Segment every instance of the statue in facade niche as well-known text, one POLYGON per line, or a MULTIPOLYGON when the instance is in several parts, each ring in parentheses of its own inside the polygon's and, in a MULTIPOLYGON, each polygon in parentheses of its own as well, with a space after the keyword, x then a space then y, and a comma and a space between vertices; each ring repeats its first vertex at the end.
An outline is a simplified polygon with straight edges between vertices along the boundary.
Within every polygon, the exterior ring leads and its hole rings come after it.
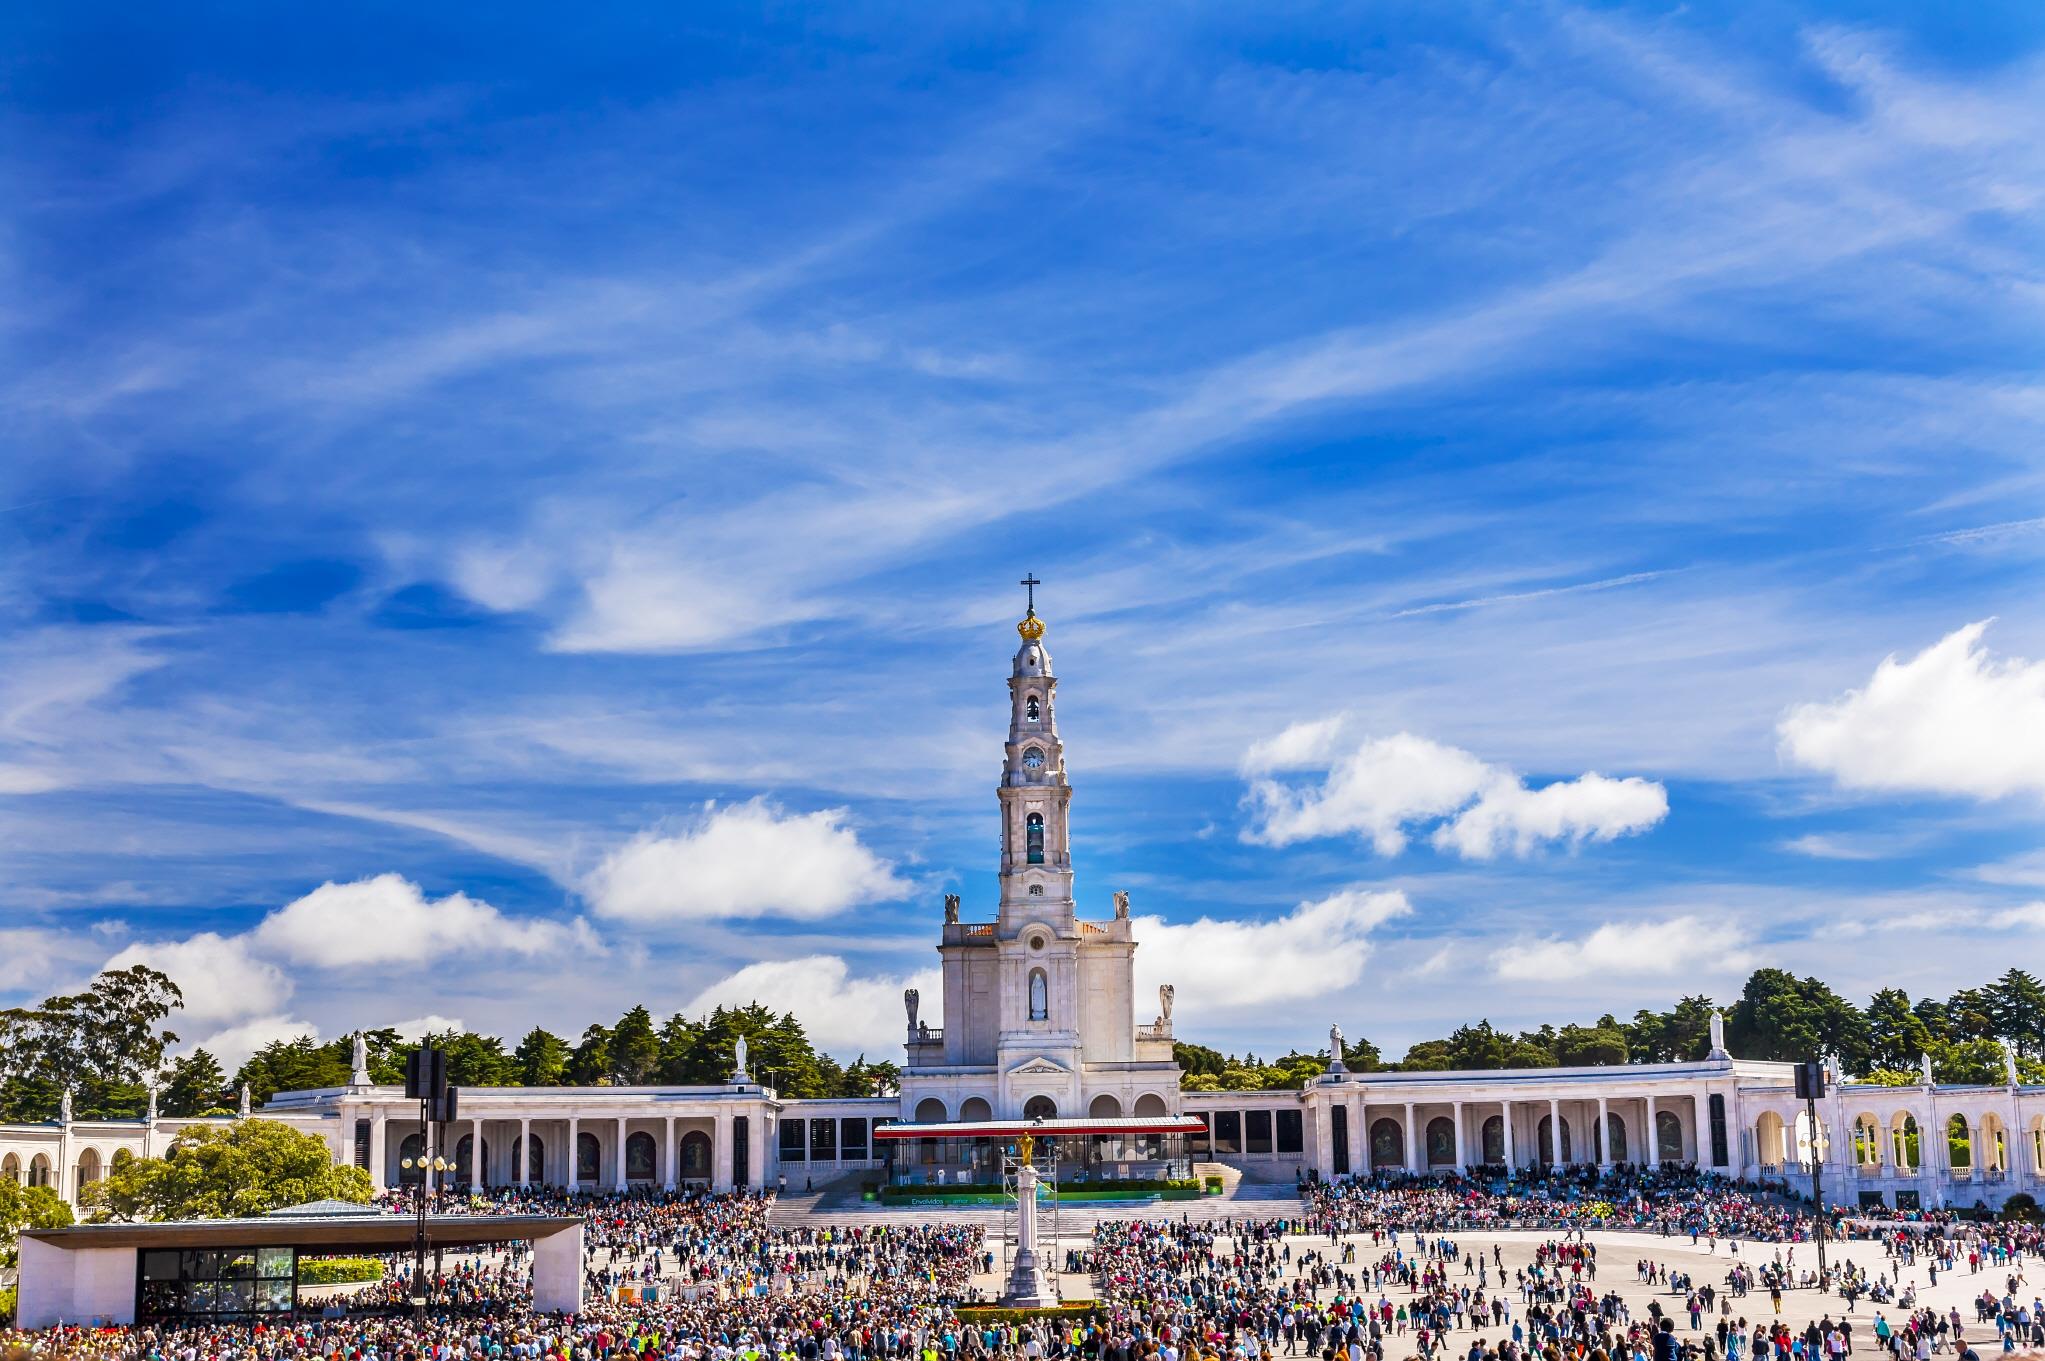
POLYGON ((1117 920, 1127 920, 1129 916, 1129 894, 1125 891, 1116 891, 1112 896, 1114 907, 1114 915, 1117 920))
POLYGON ((908 1028, 911 1034, 915 1034, 917 1030, 917 1018, 920 1000, 920 993, 918 989, 911 988, 904 991, 904 999, 908 1022, 908 1028))
POLYGON ((238 1117, 244 1119, 249 1118, 251 1111, 251 1090, 248 1083, 244 1082, 240 1086, 238 1104, 238 1117))
POLYGON ((959 923, 961 897, 957 894, 946 894, 944 898, 944 920, 947 925, 959 923))
POLYGON ((1175 993, 1175 986, 1168 983, 1160 986, 1159 990, 1160 1012, 1161 1022, 1167 1026, 1171 1024, 1175 993))

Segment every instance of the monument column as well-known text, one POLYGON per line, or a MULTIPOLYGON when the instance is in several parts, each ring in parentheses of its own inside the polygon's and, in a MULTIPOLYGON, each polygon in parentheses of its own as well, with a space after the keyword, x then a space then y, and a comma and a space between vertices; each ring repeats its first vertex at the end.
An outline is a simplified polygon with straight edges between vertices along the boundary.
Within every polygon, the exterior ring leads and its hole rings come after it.
POLYGON ((733 1159, 732 1139, 733 1135, 732 1117, 730 1111, 720 1110, 716 1117, 713 1156, 714 1163, 712 1189, 719 1192, 728 1192, 732 1189, 733 1159))
POLYGON ((370 1172, 373 1187, 379 1191, 387 1188, 386 1156, 387 1152, 386 1133, 387 1123, 383 1107, 379 1104, 371 1107, 370 1148, 369 1152, 370 1172))

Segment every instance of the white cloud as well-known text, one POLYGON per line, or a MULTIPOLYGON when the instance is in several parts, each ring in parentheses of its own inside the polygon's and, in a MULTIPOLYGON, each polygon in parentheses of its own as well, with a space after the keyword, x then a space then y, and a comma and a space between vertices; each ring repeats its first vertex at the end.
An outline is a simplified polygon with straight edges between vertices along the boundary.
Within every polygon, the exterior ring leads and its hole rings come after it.
POLYGON ((1379 926, 1412 910, 1403 892, 1353 889, 1299 905, 1282 917, 1262 922, 1203 918, 1190 923, 1172 923, 1158 917, 1141 917, 1136 924, 1136 1008, 1144 1016, 1159 984, 1170 983, 1176 986, 1180 1013, 1196 1026, 1214 1016, 1321 997, 1352 985, 1361 977, 1370 949, 1369 935, 1379 926))
POLYGON ((1834 835, 1811 833, 1784 841, 1780 845, 1784 851, 1819 859, 1850 861, 1870 861, 1884 858, 1885 852, 1875 845, 1858 840, 1834 835))
MULTIPOLYGON (((1367 835, 1379 855, 1395 855, 1404 849, 1406 824, 1448 814, 1476 797, 1491 769, 1469 753, 1402 732, 1392 737, 1365 741, 1345 756, 1333 759, 1320 786, 1297 787, 1266 778, 1253 782, 1248 799, 1259 821, 1246 835, 1246 839, 1279 847, 1306 839, 1345 834, 1367 835)), ((1318 747, 1322 764, 1332 756, 1333 731, 1301 732, 1298 724, 1264 746, 1263 759, 1280 758, 1302 764, 1318 747)))
POLYGON ((720 808, 708 803, 702 815, 675 833, 644 832, 610 854, 588 878, 584 890, 599 916, 647 922, 776 916, 804 919, 824 918, 856 904, 898 897, 906 888, 887 861, 871 853, 844 824, 847 809, 829 809, 806 814, 786 814, 763 798, 720 808))
POLYGON ((1573 780, 1557 782, 1532 790, 1515 777, 1504 775, 1492 781, 1477 802, 1435 832, 1432 841, 1438 849, 1453 850, 1466 859, 1492 859, 1505 850, 1524 858, 1543 842, 1565 842, 1572 846, 1644 831, 1660 822, 1668 812, 1667 794, 1662 785, 1635 777, 1616 779, 1590 772, 1573 780))
POLYGON ((131 944, 106 962, 105 969, 122 969, 139 963, 166 973, 184 992, 184 1008, 175 1021, 200 1024, 226 1022, 255 1015, 276 1013, 293 993, 293 983, 279 967, 250 953, 247 936, 225 937, 213 932, 203 932, 186 939, 131 944))
POLYGON ((467 1028, 461 1019, 432 1014, 390 1023, 387 1028, 394 1030, 403 1040, 414 1042, 421 1040, 426 1034, 442 1034, 462 1031, 467 1028))
POLYGON ((1505 947, 1495 958, 1494 969, 1499 978, 1535 982, 1569 981, 1594 976, 1663 976, 1707 970, 1728 973, 1747 968, 1752 958, 1740 928, 1714 923, 1697 916, 1685 915, 1663 921, 1626 924, 1605 923, 1580 940, 1553 938, 1505 947))
POLYGON ((250 937, 260 949, 298 963, 326 967, 425 962, 446 952, 539 955, 569 947, 590 945, 574 929, 552 921, 524 921, 508 917, 488 903, 457 893, 435 900, 427 899, 418 886, 394 873, 342 884, 327 883, 265 917, 250 937))
POLYGON ((1615 779, 1592 773, 1532 790, 1507 768, 1486 763, 1468 752, 1407 733, 1363 741, 1345 753, 1345 720, 1338 718, 1292 725, 1273 739, 1253 745, 1244 761, 1245 773, 1254 776, 1245 800, 1253 817, 1244 839, 1278 847, 1313 838, 1348 835, 1368 837, 1377 855, 1394 856, 1406 848, 1409 826, 1455 816, 1434 831, 1431 844, 1469 859, 1489 859, 1507 851, 1524 857, 1544 843, 1602 841, 1654 827, 1669 811, 1664 786, 1638 777, 1615 779), (1281 770, 1326 770, 1319 783, 1287 783, 1267 776, 1281 770))
POLYGON ((2045 901, 2038 901, 2000 912, 1992 918, 1992 924, 2005 929, 2015 928, 2039 930, 2045 930, 2045 901))
POLYGON ((942 1018, 941 974, 933 969, 920 971, 905 978, 853 978, 845 959, 829 955, 810 956, 751 964, 701 990, 683 1009, 686 1015, 699 1016, 718 1006, 743 1006, 756 1001, 777 1012, 793 1011, 814 1044, 824 1051, 847 1057, 862 1052, 872 1059, 897 1058, 907 1028, 902 993, 907 987, 920 989, 922 1019, 942 1018))
POLYGON ((310 1023, 281 1014, 258 1017, 214 1032, 187 1049, 205 1048, 230 1075, 258 1049, 274 1040, 292 1041, 301 1038, 318 1039, 318 1030, 310 1023))
POLYGON ((1843 788, 1924 792, 1991 799, 2018 793, 2045 794, 2045 662, 1994 659, 1980 643, 1990 620, 1960 628, 1908 660, 1885 657, 1866 686, 1834 700, 1799 704, 1781 721, 1778 731, 1783 756, 1797 765, 1827 773, 1843 788))
POLYGON ((49 792, 62 787, 64 782, 53 774, 44 770, 21 764, 0 763, 0 795, 19 795, 49 792))

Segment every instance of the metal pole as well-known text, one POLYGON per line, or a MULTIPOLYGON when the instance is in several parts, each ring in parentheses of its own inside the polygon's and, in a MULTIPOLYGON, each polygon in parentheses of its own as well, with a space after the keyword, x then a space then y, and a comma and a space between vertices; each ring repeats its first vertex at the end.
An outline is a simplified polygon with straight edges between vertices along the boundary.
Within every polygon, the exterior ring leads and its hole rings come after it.
POLYGON ((1807 1117, 1809 1124, 1811 1144, 1811 1167, 1815 1222, 1815 1237, 1820 1289, 1825 1289, 1828 1278, 1825 1251, 1825 1210, 1822 1193, 1822 1152, 1815 1094, 1807 1098, 1807 1117))
POLYGON ((428 1102, 422 1098, 420 1102, 421 1140, 420 1178, 416 1194, 415 1239, 415 1271, 413 1285, 413 1298, 415 1318, 423 1321, 426 1311, 425 1259, 426 1237, 426 1193, 428 1172, 426 1151, 430 1132, 428 1117, 428 1102))

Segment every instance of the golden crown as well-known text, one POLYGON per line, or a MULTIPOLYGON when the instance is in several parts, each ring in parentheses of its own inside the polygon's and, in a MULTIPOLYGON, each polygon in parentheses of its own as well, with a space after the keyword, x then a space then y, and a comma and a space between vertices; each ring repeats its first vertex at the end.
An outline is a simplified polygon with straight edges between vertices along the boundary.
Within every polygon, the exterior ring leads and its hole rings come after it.
POLYGON ((1044 622, 1031 611, 1017 626, 1019 634, 1027 641, 1034 642, 1040 639, 1044 632, 1044 622))

